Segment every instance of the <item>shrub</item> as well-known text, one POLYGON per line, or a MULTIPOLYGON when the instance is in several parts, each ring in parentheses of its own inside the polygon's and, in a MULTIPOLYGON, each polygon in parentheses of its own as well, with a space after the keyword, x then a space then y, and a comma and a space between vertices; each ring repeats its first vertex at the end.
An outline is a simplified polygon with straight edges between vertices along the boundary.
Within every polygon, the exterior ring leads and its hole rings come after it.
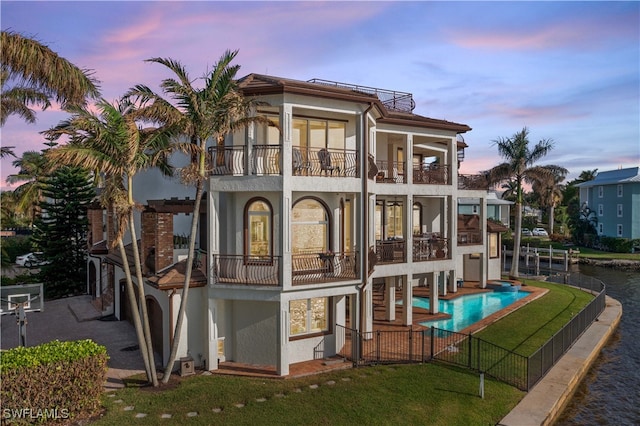
POLYGON ((100 400, 106 375, 108 358, 105 347, 101 346, 90 340, 63 342, 57 340, 34 347, 19 347, 2 352, 2 359, 0 366, 2 377, 2 388, 0 392, 3 420, 10 418, 31 422, 67 421, 71 418, 92 415, 100 406, 100 400))
POLYGON ((631 253, 635 243, 638 244, 637 240, 632 240, 624 238, 602 236, 600 239, 600 244, 604 250, 605 250, 617 253, 631 253))

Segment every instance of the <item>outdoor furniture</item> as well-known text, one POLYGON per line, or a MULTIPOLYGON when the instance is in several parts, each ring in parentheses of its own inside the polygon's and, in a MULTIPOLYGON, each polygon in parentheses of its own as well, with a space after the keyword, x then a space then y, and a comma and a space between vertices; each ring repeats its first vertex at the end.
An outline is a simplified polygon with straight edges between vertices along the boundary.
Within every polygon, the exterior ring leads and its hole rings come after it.
POLYGON ((292 152, 293 164, 293 174, 303 174, 303 170, 304 171, 308 172, 309 168, 308 164, 304 163, 303 157, 300 150, 294 147, 292 152))
POLYGON ((339 174, 340 168, 332 165, 331 156, 330 152, 324 148, 319 150, 317 155, 320 165, 321 170, 325 172, 325 174, 330 171, 332 176, 335 169, 339 174))

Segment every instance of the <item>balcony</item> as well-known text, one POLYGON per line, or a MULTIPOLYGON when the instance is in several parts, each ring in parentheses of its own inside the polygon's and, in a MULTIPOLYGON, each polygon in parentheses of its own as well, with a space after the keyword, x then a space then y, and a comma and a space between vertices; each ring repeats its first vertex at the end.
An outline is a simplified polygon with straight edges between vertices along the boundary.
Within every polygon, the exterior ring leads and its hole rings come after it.
POLYGON ((487 176, 484 174, 477 174, 475 175, 459 175, 458 180, 458 189, 465 190, 489 190, 490 186, 487 176))
POLYGON ((376 240, 376 264, 402 263, 406 263, 406 244, 405 240, 399 239, 390 239, 386 240, 376 240))
POLYGON ((235 255, 214 255, 213 262, 213 272, 216 284, 228 284, 251 285, 275 287, 280 286, 279 278, 280 274, 281 256, 257 256, 235 255))
MULTIPOLYGON (((208 151, 209 155, 209 168, 211 176, 275 175, 282 175, 281 154, 282 147, 278 145, 255 145, 252 150, 248 163, 250 169, 246 170, 245 160, 247 148, 243 146, 210 147, 208 151)), ((293 147, 291 168, 293 176, 324 176, 347 177, 360 177, 358 152, 356 150, 307 148, 293 147)))
POLYGON ((451 166, 446 164, 426 164, 419 166, 413 168, 413 182, 416 184, 426 184, 449 185, 451 184, 450 176, 451 174, 451 166))
POLYGON ((414 235, 413 240, 413 262, 450 259, 451 258, 449 254, 449 239, 440 237, 440 236, 433 234, 430 235, 425 234, 421 235, 414 235))
POLYGON ((358 267, 356 257, 356 253, 340 253, 328 252, 326 253, 318 253, 296 254, 292 255, 292 285, 313 284, 337 281, 352 280, 358 278, 358 267))
POLYGON ((376 166, 378 170, 376 177, 376 182, 383 183, 401 183, 399 184, 407 183, 405 172, 405 163, 403 162, 380 160, 376 161, 376 166))

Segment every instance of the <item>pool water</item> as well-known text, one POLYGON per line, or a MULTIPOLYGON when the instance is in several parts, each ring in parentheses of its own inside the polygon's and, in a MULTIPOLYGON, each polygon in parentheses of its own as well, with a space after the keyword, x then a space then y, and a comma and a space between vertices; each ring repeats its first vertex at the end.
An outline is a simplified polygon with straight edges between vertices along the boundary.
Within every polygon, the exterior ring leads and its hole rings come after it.
MULTIPOLYGON (((451 331, 457 332, 475 323, 523 298, 531 293, 523 291, 514 291, 512 292, 488 292, 461 296, 451 300, 445 300, 439 299, 439 312, 446 313, 451 315, 451 319, 437 320, 424 322, 419 324, 429 327, 434 327, 451 331)), ((413 307, 429 309, 429 298, 413 297, 413 307)))

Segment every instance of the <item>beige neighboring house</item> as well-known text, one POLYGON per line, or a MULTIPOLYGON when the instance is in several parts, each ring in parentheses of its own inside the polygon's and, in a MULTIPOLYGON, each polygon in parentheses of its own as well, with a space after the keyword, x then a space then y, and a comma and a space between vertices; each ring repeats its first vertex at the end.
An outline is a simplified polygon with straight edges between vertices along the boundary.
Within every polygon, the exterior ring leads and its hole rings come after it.
MULTIPOLYGON (((384 292, 388 321, 395 320, 395 297, 397 289, 405 300, 411 300, 414 286, 429 287, 431 301, 448 292, 456 292, 459 279, 472 280, 485 287, 500 249, 499 232, 487 219, 487 185, 482 176, 464 176, 457 173, 467 145, 461 135, 471 130, 468 125, 415 115, 413 96, 409 93, 320 80, 302 81, 250 73, 238 82, 245 94, 264 102, 256 113, 267 117, 279 126, 256 125, 227 138, 224 147, 209 147, 212 168, 201 213, 198 247, 201 254, 191 285, 188 314, 178 357, 192 356, 195 365, 210 370, 218 369, 219 362, 228 361, 275 368, 278 375, 288 376, 291 364, 336 355, 344 344, 344 326, 372 332, 374 292, 384 292), (478 199, 479 210, 468 217, 457 212, 460 198, 478 199)), ((145 265, 145 288, 154 334, 154 345, 164 364, 167 360, 180 300, 185 254, 182 232, 185 213, 191 210, 194 202, 181 195, 189 192, 172 181, 160 184, 154 184, 174 193, 148 199, 140 220, 140 245, 145 265)), ((107 216, 99 209, 92 213, 92 252, 88 285, 104 312, 111 312, 119 319, 126 318, 126 303, 122 294, 121 258, 106 246, 109 230, 107 216)), ((409 303, 402 308, 402 323, 412 324, 412 308, 409 303)), ((434 314, 439 303, 431 303, 434 314)), ((150 189, 155 181, 147 180, 150 189)))

